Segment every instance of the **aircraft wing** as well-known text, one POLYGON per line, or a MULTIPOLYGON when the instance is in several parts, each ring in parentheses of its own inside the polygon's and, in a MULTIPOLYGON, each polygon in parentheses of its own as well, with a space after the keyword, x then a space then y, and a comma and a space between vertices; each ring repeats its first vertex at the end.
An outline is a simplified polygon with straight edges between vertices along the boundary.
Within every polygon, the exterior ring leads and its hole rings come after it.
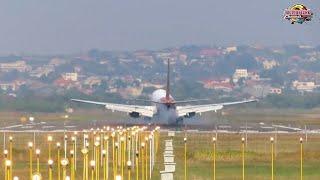
POLYGON ((221 109, 225 106, 240 104, 254 102, 258 101, 256 100, 245 100, 243 101, 230 102, 215 104, 197 105, 179 106, 176 107, 176 110, 179 117, 187 115, 190 113, 201 113, 211 111, 216 111, 221 109))
POLYGON ((153 106, 149 106, 131 105, 120 104, 101 102, 91 101, 87 100, 75 99, 71 99, 72 101, 84 103, 99 105, 101 105, 105 106, 105 108, 110 110, 114 112, 115 111, 130 113, 135 112, 139 113, 143 116, 149 117, 153 117, 153 116, 156 112, 156 108, 153 106))

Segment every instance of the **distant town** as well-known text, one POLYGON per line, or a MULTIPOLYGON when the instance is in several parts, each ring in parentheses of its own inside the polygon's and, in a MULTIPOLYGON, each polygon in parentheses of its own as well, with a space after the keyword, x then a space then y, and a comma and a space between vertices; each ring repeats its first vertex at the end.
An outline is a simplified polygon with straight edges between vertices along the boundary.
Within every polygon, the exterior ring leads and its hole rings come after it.
MULTIPOLYGON (((43 98, 43 102, 48 99, 54 101, 59 96, 64 97, 60 102, 71 97, 85 97, 97 100, 109 100, 113 102, 122 102, 134 99, 147 98, 154 89, 164 88, 166 72, 166 60, 170 59, 172 66, 172 82, 174 95, 178 98, 194 98, 209 97, 213 100, 254 98, 267 99, 281 106, 277 99, 288 101, 293 97, 298 98, 295 103, 299 105, 299 98, 311 97, 312 100, 320 99, 320 46, 316 47, 301 45, 289 45, 281 47, 246 46, 216 47, 192 45, 158 50, 142 50, 130 52, 109 51, 94 49, 84 53, 69 55, 43 56, 37 55, 12 55, 0 57, 0 79, 1 99, 6 101, 1 103, 4 108, 7 102, 12 102, 11 108, 18 108, 16 99, 28 100, 32 97, 43 98)), ((303 103, 302 107, 314 107, 319 104, 315 102, 310 105, 303 103)), ((24 105, 19 108, 24 111, 24 105)))

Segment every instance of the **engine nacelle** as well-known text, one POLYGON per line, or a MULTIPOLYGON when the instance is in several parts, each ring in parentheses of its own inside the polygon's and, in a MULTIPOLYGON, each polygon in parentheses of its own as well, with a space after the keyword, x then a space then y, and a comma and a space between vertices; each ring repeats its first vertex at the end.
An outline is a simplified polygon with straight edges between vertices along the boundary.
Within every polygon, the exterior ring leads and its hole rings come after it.
POLYGON ((129 116, 133 118, 137 118, 141 117, 141 114, 137 112, 131 112, 130 111, 129 116))
POLYGON ((190 118, 195 116, 197 114, 194 112, 189 112, 191 113, 187 113, 184 117, 186 118, 190 118))

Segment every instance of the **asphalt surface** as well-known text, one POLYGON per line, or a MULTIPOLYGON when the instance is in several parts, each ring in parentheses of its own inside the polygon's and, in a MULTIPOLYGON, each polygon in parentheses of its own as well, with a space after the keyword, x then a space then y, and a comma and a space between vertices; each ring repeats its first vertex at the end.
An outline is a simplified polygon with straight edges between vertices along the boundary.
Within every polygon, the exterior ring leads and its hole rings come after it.
POLYGON ((301 132, 316 133, 320 133, 320 127, 300 127, 288 125, 280 124, 267 124, 262 122, 258 123, 249 123, 245 124, 233 123, 212 123, 208 124, 192 123, 187 123, 174 126, 161 124, 153 124, 144 121, 134 120, 122 120, 111 122, 106 120, 102 121, 89 120, 87 121, 54 121, 46 122, 42 121, 28 122, 23 124, 21 123, 4 125, 0 125, 0 131, 21 131, 25 132, 44 131, 80 131, 86 129, 96 128, 106 126, 130 126, 137 125, 156 126, 156 125, 161 127, 161 129, 176 130, 203 131, 214 131, 228 133, 238 133, 245 132, 250 133, 269 132, 290 133, 301 132))

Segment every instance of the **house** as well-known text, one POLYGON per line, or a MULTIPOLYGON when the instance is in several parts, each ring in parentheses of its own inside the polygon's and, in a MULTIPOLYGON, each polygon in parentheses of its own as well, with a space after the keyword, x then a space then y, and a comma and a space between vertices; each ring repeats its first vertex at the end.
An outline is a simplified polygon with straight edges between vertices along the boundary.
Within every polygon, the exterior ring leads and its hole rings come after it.
POLYGON ((269 93, 272 94, 279 94, 277 95, 282 94, 282 89, 278 88, 270 88, 269 93))
POLYGON ((266 60, 262 62, 263 66, 264 69, 268 70, 272 69, 277 66, 279 66, 279 63, 277 61, 273 60, 266 60))
POLYGON ((248 78, 252 80, 259 81, 260 79, 260 77, 258 73, 254 72, 250 72, 249 74, 248 72, 248 78))
POLYGON ((0 63, 0 70, 4 72, 8 72, 14 70, 16 70, 20 72, 26 72, 32 69, 31 68, 31 67, 27 65, 25 61, 15 61, 17 62, 7 63, 0 63))
POLYGON ((143 88, 148 87, 152 87, 156 89, 160 89, 165 87, 164 86, 162 83, 154 83, 148 82, 144 82, 141 84, 143 88))
POLYGON ((155 61, 153 57, 154 56, 148 55, 139 55, 141 56, 136 56, 137 59, 143 61, 143 63, 148 64, 153 64, 155 61))
POLYGON ((143 88, 141 87, 128 87, 126 88, 122 88, 118 90, 120 91, 118 91, 123 98, 137 97, 141 95, 143 90, 143 88))
POLYGON ((233 90, 234 88, 234 86, 230 83, 230 79, 227 78, 227 79, 220 81, 211 80, 207 80, 200 82, 202 83, 204 88, 209 89, 221 90, 227 92, 229 92, 233 90))
POLYGON ((62 78, 67 81, 77 81, 78 79, 78 74, 76 73, 64 73, 63 75, 62 73, 62 78))
POLYGON ((213 48, 207 48, 200 50, 200 51, 199 53, 201 58, 210 58, 219 56, 221 53, 221 51, 217 49, 213 48))
POLYGON ((1 90, 6 91, 10 90, 15 91, 16 89, 16 85, 13 83, 0 83, 0 89, 3 89, 1 90))
POLYGON ((316 82, 309 81, 305 82, 297 81, 298 80, 294 81, 293 80, 292 85, 293 89, 295 89, 299 91, 312 92, 315 88, 319 87, 314 83, 316 82))
POLYGON ((73 81, 64 79, 65 78, 60 78, 56 80, 55 79, 54 84, 55 86, 62 87, 69 89, 69 88, 73 87, 73 81))
POLYGON ((90 76, 92 77, 88 77, 84 82, 84 84, 90 86, 88 87, 93 88, 93 86, 100 86, 101 84, 101 79, 100 78, 95 76, 90 76))
POLYGON ((227 47, 224 52, 227 54, 232 52, 236 52, 237 51, 237 47, 235 46, 231 46, 233 47, 227 47))
POLYGON ((238 78, 247 78, 248 77, 248 73, 247 69, 236 69, 234 74, 233 77, 238 78))
POLYGON ((248 78, 248 73, 247 69, 236 69, 233 75, 233 81, 235 82, 239 82, 237 81, 241 78, 246 78, 244 79, 248 78))
POLYGON ((54 72, 54 66, 48 65, 45 66, 36 68, 36 69, 30 72, 30 76, 33 77, 41 78, 43 76, 48 76, 49 73, 54 72))
POLYGON ((12 82, 1 82, 0 85, 0 89, 4 90, 2 91, 6 91, 10 90, 14 91, 18 90, 21 85, 25 84, 25 81, 16 80, 12 82))

